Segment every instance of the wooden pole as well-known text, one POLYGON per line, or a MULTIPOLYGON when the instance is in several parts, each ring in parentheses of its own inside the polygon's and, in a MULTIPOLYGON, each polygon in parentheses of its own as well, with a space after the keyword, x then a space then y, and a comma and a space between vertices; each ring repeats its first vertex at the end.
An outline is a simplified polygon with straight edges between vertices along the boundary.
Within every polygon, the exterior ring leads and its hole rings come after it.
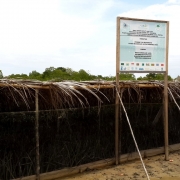
POLYGON ((116 98, 115 113, 115 161, 116 159, 115 164, 118 165, 119 163, 119 106, 117 98, 116 98))
POLYGON ((168 155, 169 157, 169 152, 168 145, 169 147, 168 136, 168 93, 167 89, 168 85, 167 80, 167 73, 165 73, 164 78, 164 133, 165 149, 165 160, 168 160, 169 159, 168 155))
MULTIPOLYGON (((122 151, 121 153, 122 142, 121 144, 122 136, 122 106, 123 105, 119 104, 119 154, 120 158, 121 156, 122 151)), ((122 99, 122 89, 120 89, 120 95, 122 99)))
POLYGON ((120 19, 121 18, 117 17, 117 27, 116 31, 117 29, 116 36, 116 87, 118 91, 118 92, 116 91, 115 108, 115 164, 118 165, 119 163, 119 100, 118 96, 119 88, 119 66, 120 50, 120 19))
POLYGON ((169 149, 168 145, 169 147, 168 136, 168 57, 169 41, 169 22, 167 22, 166 39, 166 71, 164 75, 164 133, 165 149, 165 160, 169 160, 169 149))
POLYGON ((36 109, 35 118, 35 129, 36 145, 36 180, 40 180, 40 167, 39 152, 39 110, 38 95, 39 91, 37 88, 35 91, 35 111, 36 109))

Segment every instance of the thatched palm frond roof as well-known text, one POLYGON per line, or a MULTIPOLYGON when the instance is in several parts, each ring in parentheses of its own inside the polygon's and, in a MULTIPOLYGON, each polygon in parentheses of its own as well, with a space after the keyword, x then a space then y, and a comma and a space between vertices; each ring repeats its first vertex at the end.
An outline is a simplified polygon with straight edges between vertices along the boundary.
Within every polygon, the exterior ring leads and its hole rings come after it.
MULTIPOLYGON (((49 81, 47 82, 43 81, 31 80, 2 79, 1 79, 0 80, 0 91, 1 99, 10 103, 13 101, 18 107, 22 102, 31 110, 31 103, 34 103, 35 93, 36 89, 39 89, 39 94, 42 102, 41 103, 45 102, 51 104, 47 108, 60 108, 85 107, 97 104, 99 105, 103 103, 110 103, 114 104, 115 95, 116 89, 116 83, 113 81, 89 81, 77 82, 73 81, 53 82, 49 81)), ((119 86, 121 90, 121 93, 123 101, 130 101, 126 99, 131 99, 132 102, 139 102, 143 101, 143 99, 150 102, 158 98, 161 103, 163 88, 163 82, 159 81, 120 81, 119 86)), ((168 88, 170 97, 174 96, 175 99, 180 98, 180 83, 174 82, 168 82, 168 88)), ((0 104, 0 110, 2 105, 0 104)))

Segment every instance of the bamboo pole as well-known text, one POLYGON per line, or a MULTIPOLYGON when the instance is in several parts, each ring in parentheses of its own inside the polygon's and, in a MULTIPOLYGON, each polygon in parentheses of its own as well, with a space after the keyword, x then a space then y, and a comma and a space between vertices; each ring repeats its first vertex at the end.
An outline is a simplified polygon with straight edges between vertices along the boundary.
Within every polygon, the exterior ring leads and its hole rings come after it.
POLYGON ((35 91, 35 111, 36 109, 35 116, 35 129, 36 145, 36 180, 40 180, 40 162, 39 158, 40 160, 39 155, 39 110, 38 95, 39 91, 37 88, 35 91))

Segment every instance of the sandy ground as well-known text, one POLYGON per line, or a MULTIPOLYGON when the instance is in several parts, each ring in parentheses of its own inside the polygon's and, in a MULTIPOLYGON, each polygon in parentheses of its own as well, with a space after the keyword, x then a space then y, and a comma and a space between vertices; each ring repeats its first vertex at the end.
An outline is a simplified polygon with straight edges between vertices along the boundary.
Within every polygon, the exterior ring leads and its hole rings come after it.
MULTIPOLYGON (((147 179, 147 177, 144 170, 140 160, 135 160, 137 161, 133 161, 122 164, 118 166, 112 166, 107 168, 88 171, 69 177, 63 178, 63 180, 136 180, 147 179)), ((169 161, 165 161, 164 155, 160 155, 148 158, 146 158, 143 160, 150 178, 152 180, 159 180, 157 179, 166 180, 180 180, 180 150, 173 153, 170 153, 169 157, 169 161)))

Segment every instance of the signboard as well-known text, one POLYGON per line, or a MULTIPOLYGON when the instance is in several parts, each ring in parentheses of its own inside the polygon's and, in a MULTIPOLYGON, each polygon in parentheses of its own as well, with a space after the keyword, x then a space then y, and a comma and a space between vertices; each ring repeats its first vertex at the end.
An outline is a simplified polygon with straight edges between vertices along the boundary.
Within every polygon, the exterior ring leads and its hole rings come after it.
POLYGON ((120 30, 119 34, 120 44, 119 48, 120 48, 119 66, 119 70, 122 72, 166 72, 166 64, 167 30, 167 21, 158 21, 135 19, 123 18, 119 17, 119 22, 120 30))
POLYGON ((116 103, 115 118, 115 160, 117 165, 119 162, 119 110, 120 112, 119 103, 120 97, 119 93, 121 90, 119 84, 119 73, 121 72, 126 73, 130 72, 131 73, 136 72, 141 73, 164 73, 164 138, 165 142, 164 146, 165 152, 165 159, 168 160, 169 151, 168 134, 168 63, 169 29, 169 21, 160 21, 154 20, 138 19, 122 17, 117 17, 117 23, 116 46, 116 85, 117 89, 116 98, 115 105, 116 103))

